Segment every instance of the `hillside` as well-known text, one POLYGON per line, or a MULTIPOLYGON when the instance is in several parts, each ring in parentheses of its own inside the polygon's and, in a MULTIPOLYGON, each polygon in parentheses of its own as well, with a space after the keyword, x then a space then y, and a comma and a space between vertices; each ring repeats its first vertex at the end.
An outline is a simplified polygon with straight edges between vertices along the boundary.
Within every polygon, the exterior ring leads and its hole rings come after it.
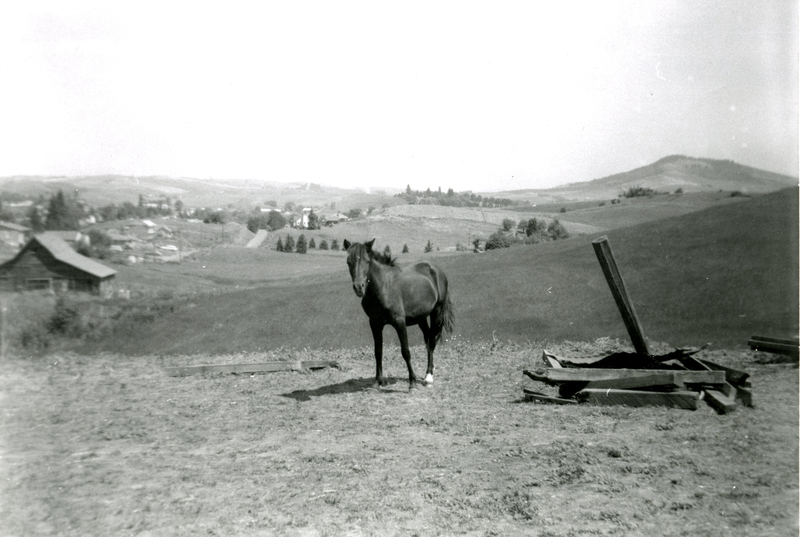
POLYGON ((548 189, 536 189, 500 192, 496 195, 517 200, 528 200, 535 204, 574 200, 609 200, 633 187, 639 186, 663 192, 671 193, 680 188, 686 193, 695 192, 739 191, 748 194, 767 193, 798 184, 798 178, 774 173, 742 165, 726 160, 719 160, 672 155, 661 159, 652 164, 621 173, 585 182, 573 183, 548 189))
MULTIPOLYGON (((717 348, 742 347, 751 334, 795 335, 798 324, 798 190, 789 189, 685 215, 608 232, 608 237, 648 338, 678 346, 711 343, 717 348)), ((447 272, 458 311, 457 338, 466 340, 575 341, 605 337, 628 338, 590 244, 595 235, 567 240, 488 253, 432 256, 447 272)), ((103 350, 135 354, 169 354, 226 353, 287 348, 354 348, 371 344, 371 337, 357 298, 352 292, 342 253, 340 270, 319 273, 312 281, 286 280, 249 289, 178 301, 172 313, 157 322, 132 326, 108 340, 86 344, 84 352, 103 350)), ((411 330, 412 343, 422 343, 417 330, 411 330)), ((388 335, 387 342, 396 343, 396 336, 388 335)))

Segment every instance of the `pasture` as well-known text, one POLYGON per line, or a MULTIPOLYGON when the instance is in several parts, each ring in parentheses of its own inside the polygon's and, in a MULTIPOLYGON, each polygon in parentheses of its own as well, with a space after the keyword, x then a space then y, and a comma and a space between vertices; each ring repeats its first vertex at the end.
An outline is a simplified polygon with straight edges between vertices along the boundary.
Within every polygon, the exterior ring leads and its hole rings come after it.
MULTIPOLYGON (((446 271, 457 306, 456 333, 437 347, 435 384, 409 391, 404 361, 389 329, 383 367, 389 386, 375 390, 371 334, 349 280, 343 251, 304 255, 220 247, 178 266, 121 267, 119 277, 155 306, 145 321, 124 322, 97 337, 77 340, 41 355, 12 346, 0 375, 0 535, 542 535, 792 535, 798 532, 798 382, 796 365, 745 348, 745 340, 754 333, 797 334, 797 190, 793 189, 607 233, 647 336, 657 353, 679 346, 714 343, 698 356, 751 373, 755 406, 721 416, 703 403, 697 411, 655 408, 554 406, 522 402, 522 386, 539 388, 520 373, 539 364, 542 348, 572 358, 629 349, 624 329, 589 243, 595 235, 483 254, 435 253, 430 257, 446 271), (182 378, 168 377, 163 368, 190 364, 260 362, 273 360, 337 360, 338 369, 246 375, 209 374, 182 378)), ((414 369, 421 371, 426 360, 418 330, 412 329, 414 369)), ((12 308, 29 305, 31 296, 12 297, 12 308)), ((422 257, 421 251, 399 258, 404 265, 422 257)), ((75 307, 115 307, 86 300, 75 307)))
MULTIPOLYGON (((370 349, 213 356, 217 363, 281 359, 337 359, 341 368, 313 372, 167 377, 163 367, 208 361, 208 357, 98 355, 55 354, 39 360, 7 358, 0 379, 2 412, 0 535, 54 535, 376 535, 667 535, 718 536, 792 535, 797 533, 797 369, 783 364, 764 364, 767 355, 745 351, 707 353, 710 359, 751 372, 756 407, 721 416, 704 404, 696 411, 652 408, 553 406, 521 402, 522 370, 539 363, 540 346, 493 343, 472 344, 457 340, 438 349, 436 384, 409 392, 398 348, 388 350, 384 366, 390 385, 380 391, 370 388, 375 373, 370 349)), ((621 348, 619 341, 601 340, 592 344, 556 344, 550 350, 572 356, 621 348)), ((423 364, 424 348, 411 349, 417 365, 423 364)))

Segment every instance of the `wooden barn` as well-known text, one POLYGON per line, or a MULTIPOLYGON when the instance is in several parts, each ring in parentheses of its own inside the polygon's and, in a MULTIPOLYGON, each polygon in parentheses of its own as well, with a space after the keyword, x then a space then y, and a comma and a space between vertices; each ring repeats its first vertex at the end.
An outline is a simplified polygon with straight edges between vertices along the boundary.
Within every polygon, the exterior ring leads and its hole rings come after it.
POLYGON ((82 255, 73 250, 64 240, 57 236, 49 234, 41 234, 33 237, 14 258, 0 265, 0 290, 15 291, 44 289, 60 292, 71 290, 100 293, 116 275, 116 271, 82 255))

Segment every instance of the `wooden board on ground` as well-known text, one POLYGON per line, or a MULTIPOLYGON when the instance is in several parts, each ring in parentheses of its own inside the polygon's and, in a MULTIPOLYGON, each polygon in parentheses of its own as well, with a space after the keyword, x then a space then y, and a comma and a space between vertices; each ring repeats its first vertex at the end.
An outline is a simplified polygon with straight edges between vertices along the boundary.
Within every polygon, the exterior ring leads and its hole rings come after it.
POLYGON ((699 402, 700 393, 692 391, 680 391, 667 393, 630 390, 602 389, 584 389, 577 393, 577 399, 584 403, 602 406, 622 405, 635 407, 658 406, 696 410, 699 402))
POLYGON ((522 389, 525 395, 525 399, 529 401, 535 401, 544 402, 563 405, 566 404, 577 404, 577 401, 573 400, 549 396, 544 394, 526 389, 522 389))
POLYGON ((797 339, 790 339, 776 338, 761 336, 753 336, 747 343, 752 349, 761 351, 798 356, 800 349, 797 339))
POLYGON ((240 364, 200 365, 190 366, 172 367, 166 368, 167 374, 174 377, 179 377, 205 373, 253 373, 287 371, 295 371, 307 369, 321 369, 329 367, 336 367, 336 362, 326 361, 288 361, 280 362, 268 362, 262 363, 240 364))
POLYGON ((673 374, 676 380, 685 384, 719 385, 725 383, 725 372, 718 371, 649 370, 627 369, 552 368, 538 369, 532 372, 524 369, 523 373, 534 380, 548 383, 557 384, 567 382, 585 382, 636 377, 642 377, 661 374, 673 374))
POLYGON ((663 391, 685 389, 685 385, 675 372, 641 376, 590 381, 585 388, 607 389, 609 388, 618 389, 631 389, 654 388, 663 389, 663 391))
POLYGON ((737 405, 734 397, 725 394, 717 390, 705 390, 705 399, 708 404, 723 414, 729 413, 736 409, 737 405))

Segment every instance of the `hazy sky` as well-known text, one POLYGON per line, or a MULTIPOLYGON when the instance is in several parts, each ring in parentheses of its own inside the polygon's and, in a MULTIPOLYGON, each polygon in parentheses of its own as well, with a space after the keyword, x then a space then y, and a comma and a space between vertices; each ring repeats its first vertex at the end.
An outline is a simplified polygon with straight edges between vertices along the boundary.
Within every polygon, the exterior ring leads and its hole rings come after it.
POLYGON ((315 182, 334 185, 491 190, 546 187, 626 171, 674 153, 724 159, 795 176, 798 171, 798 8, 796 1, 686 0, 559 2, 552 8, 536 2, 344 2, 324 2, 5 2, 0 9, 0 175, 157 175, 315 182))

